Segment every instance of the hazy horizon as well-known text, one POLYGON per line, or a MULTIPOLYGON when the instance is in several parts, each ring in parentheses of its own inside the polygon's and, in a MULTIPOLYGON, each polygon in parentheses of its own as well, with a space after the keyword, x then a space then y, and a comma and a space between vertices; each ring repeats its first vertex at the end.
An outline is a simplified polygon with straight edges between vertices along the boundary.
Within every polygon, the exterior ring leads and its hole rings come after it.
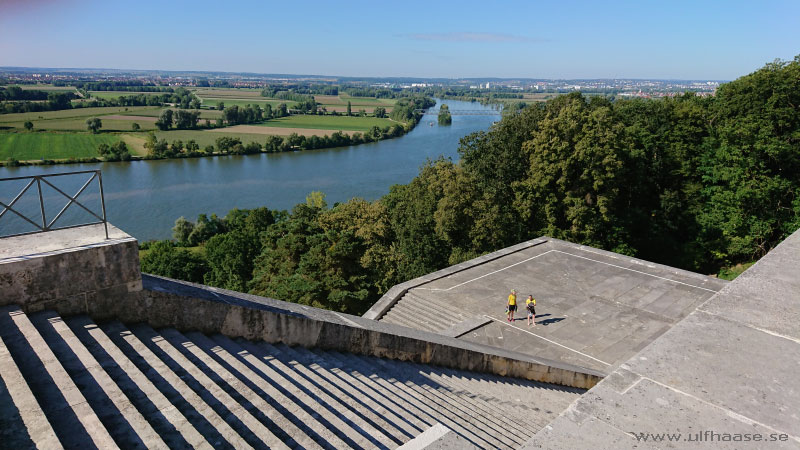
POLYGON ((223 5, 210 2, 155 2, 151 0, 122 4, 85 0, 4 1, 4 13, 0 18, 0 66, 43 68, 118 68, 124 71, 176 71, 275 74, 315 74, 332 77, 397 78, 470 78, 731 80, 754 71, 775 59, 791 60, 800 50, 795 46, 800 40, 800 3, 782 0, 756 6, 744 1, 703 3, 684 1, 664 5, 623 2, 608 5, 580 0, 555 4, 461 2, 450 5, 412 1, 397 5, 350 2, 333 4, 312 1, 274 4, 247 2, 223 5))

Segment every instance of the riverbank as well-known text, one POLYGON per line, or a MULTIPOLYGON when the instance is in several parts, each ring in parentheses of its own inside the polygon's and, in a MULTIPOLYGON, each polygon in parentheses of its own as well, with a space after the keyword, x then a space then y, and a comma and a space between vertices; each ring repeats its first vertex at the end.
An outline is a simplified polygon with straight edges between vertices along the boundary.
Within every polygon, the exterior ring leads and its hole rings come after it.
MULTIPOLYGON (((7 167, 0 168, 0 178, 84 170, 102 170, 107 213, 110 221, 138 239, 144 240, 169 238, 176 217, 183 216, 194 220, 201 213, 224 215, 233 208, 255 208, 265 205, 274 210, 287 210, 304 201, 310 191, 323 191, 330 205, 357 197, 373 200, 385 195, 392 185, 409 183, 427 160, 441 157, 458 160, 458 141, 470 133, 487 130, 498 117, 487 115, 482 116, 454 115, 451 126, 427 126, 430 121, 436 122, 436 115, 424 115, 421 125, 400 137, 371 143, 327 149, 246 155, 221 155, 199 158, 180 158, 122 163, 97 162, 47 166, 7 167)), ((477 103, 446 101, 451 109, 486 111, 492 110, 477 103)), ((78 191, 80 183, 64 192, 78 191)))
MULTIPOLYGON (((143 108, 85 108, 81 111, 52 111, 37 113, 9 114, 0 117, 0 127, 10 131, 0 131, 0 166, 12 167, 34 165, 44 165, 188 158, 211 156, 290 152, 357 145, 399 137, 411 131, 423 116, 417 110, 432 107, 436 101, 427 97, 409 97, 397 101, 389 114, 367 116, 361 112, 346 116, 335 112, 327 114, 293 114, 264 121, 250 122, 246 125, 235 122, 228 126, 222 126, 222 115, 216 118, 216 125, 212 125, 207 116, 204 125, 190 129, 154 130, 154 120, 160 109, 147 110, 143 108), (86 128, 87 118, 74 114, 99 114, 103 127, 97 134, 78 131, 86 128), (102 155, 98 150, 101 146, 110 146, 116 151, 102 155), (101 115, 103 109, 107 109, 111 115, 101 115), (120 117, 129 121, 120 125, 120 117)), ((221 111, 202 110, 199 114, 222 114, 221 111)))

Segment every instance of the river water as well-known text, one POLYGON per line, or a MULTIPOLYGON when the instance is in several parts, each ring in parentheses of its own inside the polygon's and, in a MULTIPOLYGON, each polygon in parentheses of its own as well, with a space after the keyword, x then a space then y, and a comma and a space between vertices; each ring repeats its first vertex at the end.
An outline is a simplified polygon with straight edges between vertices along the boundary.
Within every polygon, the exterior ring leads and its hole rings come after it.
MULTIPOLYGON (((355 197, 373 200, 385 195, 391 185, 408 183, 427 160, 443 156, 457 161, 459 139, 475 131, 488 129, 500 117, 496 115, 454 115, 451 126, 437 126, 435 115, 426 115, 413 131, 401 137, 368 144, 340 148, 272 154, 108 163, 0 168, 0 178, 95 169, 101 169, 108 217, 111 223, 141 240, 170 238, 175 219, 182 216, 194 221, 199 213, 223 215, 233 208, 251 208, 265 206, 271 209, 290 209, 313 191, 324 191, 328 205, 355 197)), ((490 111, 492 108, 475 103, 447 100, 451 110, 469 110, 490 111)), ((19 184, 7 182, 0 185, 0 200, 6 203, 17 194, 19 184)), ((19 226, 19 219, 3 217, 0 221, 0 236, 19 226)), ((80 208, 71 207, 72 216, 65 215, 59 222, 79 219, 80 208)), ((37 199, 32 189, 26 196, 29 211, 35 206, 37 199)), ((83 183, 66 183, 64 191, 72 195, 83 183)), ((80 198, 97 199, 94 183, 80 198)), ((46 211, 47 217, 54 217, 59 208, 46 211)), ((54 191, 47 191, 49 197, 59 197, 54 191)))

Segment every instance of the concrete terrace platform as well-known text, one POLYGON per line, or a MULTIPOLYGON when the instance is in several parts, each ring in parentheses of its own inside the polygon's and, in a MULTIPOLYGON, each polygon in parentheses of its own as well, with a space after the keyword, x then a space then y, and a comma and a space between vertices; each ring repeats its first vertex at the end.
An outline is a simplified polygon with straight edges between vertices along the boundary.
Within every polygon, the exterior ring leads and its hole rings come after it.
POLYGON ((800 230, 796 232, 680 322, 614 371, 529 441, 524 448, 565 449, 634 448, 800 449, 800 285, 800 230))
POLYGON ((33 257, 54 253, 60 253, 113 244, 126 241, 136 241, 133 237, 108 223, 109 240, 105 236, 105 230, 103 224, 93 224, 79 227, 50 231, 48 232, 1 238, 0 243, 0 263, 14 262, 20 259, 29 259, 33 257))
POLYGON ((400 298, 394 304, 387 298, 382 299, 365 317, 439 333, 465 340, 589 368, 609 374, 621 364, 668 330, 727 284, 722 280, 554 239, 542 238, 515 246, 409 282, 387 295, 400 298), (506 321, 505 309, 506 299, 512 288, 517 290, 519 309, 513 324, 506 321), (537 322, 535 327, 526 326, 525 298, 530 294, 537 298, 537 322))

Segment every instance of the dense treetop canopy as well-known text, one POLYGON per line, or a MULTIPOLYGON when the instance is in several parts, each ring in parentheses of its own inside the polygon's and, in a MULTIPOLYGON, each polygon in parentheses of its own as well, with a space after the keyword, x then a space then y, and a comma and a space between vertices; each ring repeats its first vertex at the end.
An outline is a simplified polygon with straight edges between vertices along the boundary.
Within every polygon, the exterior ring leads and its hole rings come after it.
MULTIPOLYGON (((800 225, 800 56, 789 62, 776 62, 721 87, 713 98, 687 94, 659 100, 632 99, 615 101, 573 93, 509 114, 489 130, 462 138, 459 163, 441 159, 427 162, 410 184, 393 186, 388 194, 374 203, 358 199, 328 207, 317 193, 289 212, 232 210, 224 219, 203 217, 195 224, 180 218, 175 230, 177 241, 206 245, 200 257, 175 250, 174 245, 154 244, 142 260, 143 270, 355 314, 363 313, 383 292, 396 283, 535 237, 546 235, 708 274, 724 266, 758 259, 800 225), (173 260, 164 259, 165 252, 178 256, 173 260)), ((414 100, 402 100, 390 116, 413 115, 414 100)))

